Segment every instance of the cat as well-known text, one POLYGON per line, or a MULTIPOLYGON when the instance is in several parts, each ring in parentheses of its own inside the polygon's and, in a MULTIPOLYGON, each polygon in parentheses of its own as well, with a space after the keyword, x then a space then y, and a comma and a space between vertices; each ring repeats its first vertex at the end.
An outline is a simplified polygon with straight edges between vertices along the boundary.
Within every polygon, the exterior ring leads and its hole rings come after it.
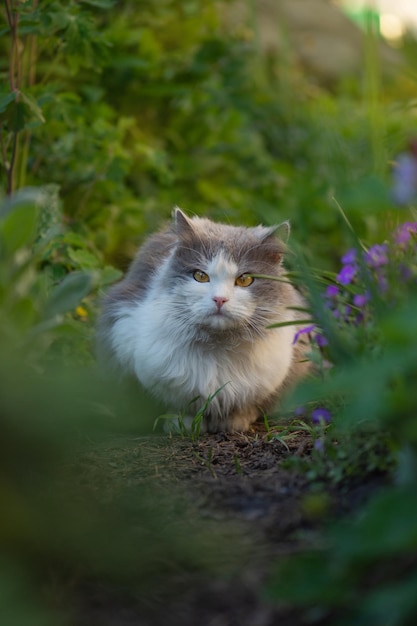
POLYGON ((260 415, 270 410, 283 393, 309 372, 310 364, 306 358, 309 349, 308 340, 302 338, 295 343, 296 324, 267 329, 273 323, 297 320, 303 314, 293 309, 306 307, 302 296, 285 278, 283 255, 288 248, 284 242, 289 232, 288 221, 278 227, 240 227, 214 222, 206 218, 189 217, 177 207, 170 225, 147 239, 138 252, 125 277, 111 288, 104 300, 98 334, 102 357, 113 362, 119 370, 128 375, 133 374, 143 385, 173 410, 179 412, 186 410, 192 415, 211 397, 203 417, 202 430, 206 432, 224 432, 247 431, 260 415), (251 274, 269 275, 280 279, 258 278, 251 274))

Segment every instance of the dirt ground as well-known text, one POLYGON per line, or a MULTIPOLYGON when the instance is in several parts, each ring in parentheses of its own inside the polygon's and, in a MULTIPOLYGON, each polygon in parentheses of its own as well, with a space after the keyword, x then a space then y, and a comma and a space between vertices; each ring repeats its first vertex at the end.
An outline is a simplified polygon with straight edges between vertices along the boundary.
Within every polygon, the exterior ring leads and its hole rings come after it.
POLYGON ((274 566, 279 560, 316 544, 322 528, 330 519, 351 513, 366 500, 383 481, 380 477, 369 479, 365 484, 334 487, 309 483, 304 473, 286 467, 284 461, 290 457, 305 457, 310 454, 312 443, 308 433, 300 431, 284 442, 270 437, 261 423, 250 434, 227 434, 205 435, 196 441, 178 436, 173 437, 165 435, 107 441, 82 461, 90 472, 102 473, 104 468, 111 468, 109 485, 138 484, 182 492, 188 517, 194 517, 203 529, 209 524, 227 530, 238 553, 231 566, 215 573, 180 570, 162 586, 154 585, 145 592, 111 584, 84 583, 79 591, 76 603, 76 626, 273 626, 301 626, 308 623, 296 607, 274 605, 265 594, 265 585, 274 566))

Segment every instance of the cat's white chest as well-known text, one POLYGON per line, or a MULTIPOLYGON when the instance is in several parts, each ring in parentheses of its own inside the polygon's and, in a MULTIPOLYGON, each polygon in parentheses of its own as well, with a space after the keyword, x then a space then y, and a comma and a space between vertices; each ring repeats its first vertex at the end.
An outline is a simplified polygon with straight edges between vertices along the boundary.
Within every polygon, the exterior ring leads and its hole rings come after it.
POLYGON ((160 397, 171 407, 179 410, 184 409, 198 395, 204 400, 224 386, 222 391, 213 402, 220 412, 251 402, 257 397, 261 398, 273 394, 285 378, 291 365, 292 355, 292 339, 294 332, 290 327, 268 330, 263 338, 258 337, 252 342, 246 340, 230 346, 219 343, 212 345, 196 341, 192 331, 185 323, 182 327, 171 313, 168 300, 155 297, 126 309, 125 314, 114 324, 112 342, 120 362, 137 376, 141 383, 160 397))

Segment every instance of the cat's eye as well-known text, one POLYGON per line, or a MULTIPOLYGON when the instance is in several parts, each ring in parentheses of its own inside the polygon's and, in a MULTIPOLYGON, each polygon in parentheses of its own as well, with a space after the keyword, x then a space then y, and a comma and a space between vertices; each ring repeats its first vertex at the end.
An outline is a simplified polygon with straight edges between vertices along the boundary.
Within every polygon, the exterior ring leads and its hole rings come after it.
POLYGON ((250 275, 246 274, 242 274, 241 276, 237 277, 235 281, 235 285, 241 287, 247 287, 251 285, 253 283, 254 279, 250 275))
POLYGON ((210 281, 208 274, 200 270, 197 270, 193 272, 193 277, 196 281, 201 283, 205 283, 210 281))

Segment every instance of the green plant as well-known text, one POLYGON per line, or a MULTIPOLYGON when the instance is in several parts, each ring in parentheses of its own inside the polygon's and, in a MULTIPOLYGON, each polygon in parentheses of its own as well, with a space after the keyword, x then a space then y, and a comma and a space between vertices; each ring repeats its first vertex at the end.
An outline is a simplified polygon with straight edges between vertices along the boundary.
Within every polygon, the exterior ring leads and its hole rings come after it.
POLYGON ((200 436, 201 431, 203 424, 204 414, 212 401, 222 390, 228 383, 225 383, 212 394, 210 394, 192 418, 189 415, 192 406, 196 404, 200 399, 199 395, 191 401, 188 408, 176 414, 165 414, 158 416, 154 423, 154 430, 161 420, 166 420, 167 428, 170 432, 181 434, 183 437, 190 436, 193 441, 197 440, 200 436))
POLYGON ((305 623, 331 623, 335 625, 366 624, 378 626, 382 623, 392 626, 407 626, 414 623, 417 612, 416 592, 417 578, 416 549, 417 545, 416 524, 417 513, 414 487, 406 488, 388 489, 373 498, 355 518, 334 524, 327 532, 324 547, 281 563, 269 585, 268 596, 277 601, 290 602, 299 607, 305 623))
POLYGON ((370 499, 357 515, 335 523, 323 532, 322 547, 289 559, 278 566, 269 587, 269 593, 276 601, 294 603, 301 607, 302 619, 312 623, 350 624, 373 624, 406 625, 414 623, 417 612, 415 599, 417 538, 415 533, 417 514, 414 504, 417 459, 416 428, 417 405, 414 392, 417 337, 413 316, 416 305, 416 223, 407 222, 394 230, 390 239, 381 244, 349 251, 342 259, 342 269, 332 280, 324 298, 316 297, 323 283, 313 284, 313 313, 325 329, 325 342, 322 335, 318 347, 329 356, 335 355, 335 364, 319 382, 309 383, 297 396, 298 403, 334 403, 331 422, 316 440, 310 459, 290 460, 290 464, 302 465, 307 477, 316 485, 348 485, 384 476, 391 486, 370 499), (345 346, 343 353, 331 350, 332 342, 345 346), (334 323, 328 322, 330 312, 334 323))

